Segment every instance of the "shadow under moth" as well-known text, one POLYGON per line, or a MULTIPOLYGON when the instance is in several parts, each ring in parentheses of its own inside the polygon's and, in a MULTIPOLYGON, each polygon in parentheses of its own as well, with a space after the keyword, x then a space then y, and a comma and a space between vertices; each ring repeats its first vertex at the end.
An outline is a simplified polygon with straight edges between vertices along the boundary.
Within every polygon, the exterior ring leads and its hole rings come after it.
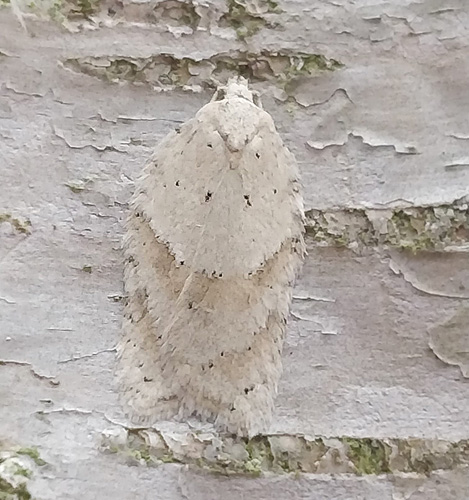
POLYGON ((265 112, 244 79, 236 78, 217 90, 213 98, 190 120, 168 135, 157 148, 137 182, 124 237, 125 261, 124 283, 128 299, 124 310, 123 337, 118 349, 118 379, 125 406, 134 423, 149 425, 158 420, 197 418, 203 422, 211 422, 221 431, 250 437, 267 430, 271 422, 277 388, 282 369, 282 347, 295 277, 305 255, 303 206, 295 158, 283 144, 270 115, 265 112))

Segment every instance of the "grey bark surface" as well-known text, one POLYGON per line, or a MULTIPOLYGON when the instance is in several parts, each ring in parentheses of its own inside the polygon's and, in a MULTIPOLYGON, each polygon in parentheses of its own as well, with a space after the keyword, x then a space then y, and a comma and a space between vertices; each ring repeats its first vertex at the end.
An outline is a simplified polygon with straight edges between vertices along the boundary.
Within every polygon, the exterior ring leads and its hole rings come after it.
POLYGON ((71 15, 68 4, 56 4, 54 19, 17 3, 0 10, 0 478, 20 485, 20 468, 28 471, 27 489, 35 499, 216 499, 220 498, 377 499, 467 499, 469 495, 469 329, 469 210, 469 5, 463 1, 356 1, 285 1, 275 8, 273 2, 249 2, 241 14, 256 28, 247 34, 238 30, 232 2, 91 3, 93 12, 71 15), (309 228, 307 261, 295 288, 275 420, 269 433, 269 455, 255 455, 249 442, 221 453, 209 431, 194 441, 191 429, 163 424, 144 446, 145 453, 162 437, 166 455, 156 464, 131 443, 135 431, 129 430, 117 401, 113 370, 122 317, 122 226, 134 181, 159 140, 209 101, 215 83, 238 71, 250 77, 287 146, 296 155, 302 174, 309 228), (244 473, 225 477, 211 471, 236 455, 244 473), (378 454, 370 456, 367 438, 391 451, 384 468, 378 454), (316 444, 324 455, 313 456, 316 444), (288 466, 276 456, 288 456, 288 466))

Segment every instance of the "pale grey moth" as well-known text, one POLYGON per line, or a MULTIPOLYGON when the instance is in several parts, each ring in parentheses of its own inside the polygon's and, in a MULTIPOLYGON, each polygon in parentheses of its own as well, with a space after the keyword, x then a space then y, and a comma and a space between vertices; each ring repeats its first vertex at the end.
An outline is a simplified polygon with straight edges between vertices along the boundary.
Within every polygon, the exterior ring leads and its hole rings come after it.
POLYGON ((250 436, 266 431, 270 423, 282 365, 281 353, 294 280, 305 254, 303 207, 295 159, 283 144, 270 115, 262 109, 244 79, 236 78, 217 91, 211 101, 178 130, 169 134, 157 148, 136 185, 124 240, 126 264, 124 278, 128 300, 125 306, 124 335, 119 347, 118 377, 125 405, 134 422, 147 425, 159 420, 196 418, 214 424, 221 431, 250 436))

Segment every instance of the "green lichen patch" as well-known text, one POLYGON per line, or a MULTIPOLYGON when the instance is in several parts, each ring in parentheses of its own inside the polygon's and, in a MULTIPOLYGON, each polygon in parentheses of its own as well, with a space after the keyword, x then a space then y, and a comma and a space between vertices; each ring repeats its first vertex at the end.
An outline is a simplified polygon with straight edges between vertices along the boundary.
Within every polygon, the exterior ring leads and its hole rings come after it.
POLYGON ((339 62, 319 54, 275 52, 265 50, 260 52, 238 51, 218 54, 208 59, 195 60, 190 58, 179 58, 170 54, 160 54, 147 58, 132 58, 124 57, 102 58, 92 57, 69 59, 64 62, 65 67, 110 82, 129 82, 137 84, 147 84, 164 88, 174 88, 188 86, 215 87, 219 81, 226 81, 230 76, 241 75, 253 82, 267 81, 282 87, 299 76, 307 75, 312 76, 320 72, 337 69, 341 66, 339 62))
POLYGON ((268 24, 266 20, 260 15, 250 13, 246 7, 242 2, 235 0, 228 0, 228 13, 223 16, 220 20, 220 24, 223 26, 230 26, 235 30, 237 35, 240 40, 243 40, 248 37, 252 36, 268 24))
POLYGON ((30 234, 31 223, 28 219, 22 218, 14 218, 11 214, 7 213, 0 213, 0 224, 7 222, 11 224, 15 230, 19 233, 26 234, 30 234))
POLYGON ((234 469, 251 474, 255 476, 260 475, 262 471, 271 469, 274 465, 274 457, 272 453, 269 441, 265 437, 259 436, 248 440, 244 441, 247 456, 245 460, 237 461, 233 463, 234 469))
POLYGON ((66 20, 78 20, 87 19, 101 11, 101 0, 44 0, 36 1, 32 0, 27 6, 31 12, 47 17, 61 24, 66 20))
POLYGON ((266 0, 266 4, 269 12, 278 14, 283 12, 283 11, 277 2, 273 0, 266 0))
POLYGON ((152 439, 147 442, 145 431, 139 430, 130 430, 121 432, 106 434, 103 436, 101 449, 105 452, 119 455, 127 462, 134 465, 139 465, 154 466, 164 463, 174 463, 178 461, 166 445, 159 434, 155 433, 151 433, 152 439))
POLYGON ((348 447, 348 456, 354 465, 358 474, 362 475, 371 474, 381 474, 390 472, 388 461, 391 449, 390 446, 376 439, 360 439, 346 438, 345 441, 348 447))
POLYGON ((28 490, 27 485, 28 481, 32 476, 36 466, 41 466, 46 463, 40 458, 39 454, 35 448, 20 448, 19 450, 5 449, 5 445, 1 443, 0 454, 0 500, 28 500, 32 498, 28 490))
POLYGON ((346 247, 356 242, 364 246, 375 246, 378 242, 378 238, 373 229, 373 225, 366 215, 366 210, 354 209, 328 212, 314 209, 306 212, 306 230, 311 239, 320 246, 331 246, 346 247))
POLYGON ((108 435, 103 441, 103 450, 133 460, 136 464, 150 466, 173 462, 194 466, 215 474, 258 476, 268 472, 277 474, 322 473, 353 473, 359 475, 377 475, 401 472, 413 472, 421 474, 428 474, 436 470, 448 470, 455 467, 469 465, 469 444, 467 440, 454 443, 440 440, 408 439, 380 439, 343 437, 333 438, 308 438, 304 436, 288 435, 259 436, 249 439, 211 434, 186 433, 175 436, 152 430, 133 430, 115 435, 111 440, 108 435))
POLYGON ((459 247, 466 246, 469 242, 469 210, 467 204, 456 204, 436 207, 421 207, 391 210, 374 210, 356 209, 329 211, 311 210, 307 212, 307 233, 318 246, 340 246, 352 248, 358 246, 386 246, 410 250, 414 252, 422 250, 441 250, 454 246, 459 247))
POLYGON ((17 486, 13 486, 10 482, 0 477, 0 500, 29 500, 32 498, 29 492, 25 483, 21 483, 17 486))
POLYGON ((271 448, 273 457, 273 466, 278 470, 285 472, 298 472, 313 473, 318 472, 319 463, 321 464, 330 446, 326 446, 322 438, 312 439, 308 439, 302 436, 296 436, 278 435, 268 437, 271 448))
POLYGON ((15 452, 19 455, 24 455, 28 456, 34 461, 36 465, 41 466, 47 465, 46 464, 46 463, 40 456, 38 449, 34 447, 24 447, 19 449, 15 452))
POLYGON ((159 25, 175 27, 188 27, 195 31, 201 22, 201 16, 197 11, 200 5, 190 0, 165 0, 167 1, 149 2, 123 2, 115 1, 111 3, 106 3, 106 10, 105 14, 113 18, 118 21, 124 21, 144 23, 152 25, 159 25))
POLYGON ((61 3, 61 13, 66 17, 70 19, 79 18, 87 18, 96 14, 99 12, 100 8, 101 0, 63 0, 61 3))
MULTIPOLYGON (((62 25, 68 20, 80 20, 87 19, 101 11, 101 0, 32 0, 26 3, 22 3, 20 8, 24 11, 37 16, 41 18, 50 19, 62 25)), ((0 0, 2 2, 10 4, 10 0, 0 0)))
POLYGON ((31 10, 39 14, 44 13, 45 7, 48 5, 46 12, 50 18, 61 23, 66 19, 73 20, 87 19, 96 14, 101 10, 101 0, 46 0, 46 2, 37 2, 33 1, 28 5, 31 10))
POLYGON ((28 479, 32 476, 32 471, 24 467, 18 466, 17 465, 16 471, 16 475, 22 476, 28 479))
MULTIPOLYGON (((190 0, 168 0, 160 2, 130 2, 91 0, 33 0, 21 4, 21 9, 40 18, 50 19, 61 25, 66 26, 74 22, 78 26, 82 26, 85 19, 95 25, 100 22, 97 18, 111 18, 117 22, 137 22, 152 25, 187 26, 195 30, 200 25, 201 17, 197 11, 197 5, 190 0)), ((0 0, 0 7, 10 5, 10 0, 0 0)))
POLYGON ((272 19, 271 14, 280 14, 282 11, 276 2, 271 0, 257 2, 254 4, 246 0, 227 0, 228 12, 220 18, 220 26, 225 27, 230 27, 234 29, 237 35, 238 39, 243 40, 254 35, 264 27, 272 29, 278 25, 272 19))

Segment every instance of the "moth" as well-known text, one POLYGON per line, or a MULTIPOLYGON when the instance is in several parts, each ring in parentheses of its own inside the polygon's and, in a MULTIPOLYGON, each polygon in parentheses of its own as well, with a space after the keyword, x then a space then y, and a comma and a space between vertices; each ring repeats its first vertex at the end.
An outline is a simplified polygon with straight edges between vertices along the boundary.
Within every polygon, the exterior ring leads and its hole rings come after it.
POLYGON ((165 138, 157 148, 136 184, 124 237, 125 260, 124 283, 128 299, 124 309, 123 337, 118 349, 118 379, 124 404, 134 422, 149 425, 159 420, 196 418, 213 423, 218 430, 243 436, 253 436, 266 431, 271 423, 278 383, 282 370, 282 349, 294 281, 305 255, 303 206, 298 171, 294 157, 284 145, 271 118, 243 78, 235 78, 217 90, 211 101, 200 109, 195 116, 165 138))

